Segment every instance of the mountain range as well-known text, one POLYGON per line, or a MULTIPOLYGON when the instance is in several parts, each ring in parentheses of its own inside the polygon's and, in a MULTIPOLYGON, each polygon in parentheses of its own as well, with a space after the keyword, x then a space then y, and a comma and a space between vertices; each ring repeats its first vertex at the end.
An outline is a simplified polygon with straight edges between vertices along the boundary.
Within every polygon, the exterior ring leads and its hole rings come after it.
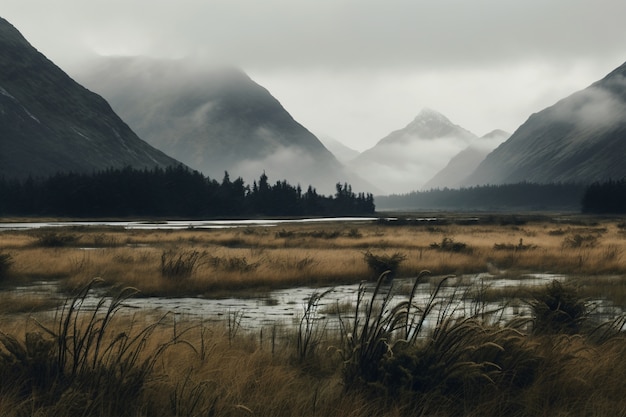
POLYGON ((305 187, 311 184, 324 193, 334 193, 336 182, 349 182, 355 191, 373 192, 375 188, 344 167, 316 136, 296 121, 270 93, 238 68, 196 66, 191 60, 164 60, 139 57, 104 58, 75 76, 85 85, 105 96, 118 114, 144 139, 152 145, 208 176, 221 179, 226 170, 233 176, 240 176, 250 183, 265 173, 272 181, 285 179, 294 184, 298 183, 305 187))
POLYGON ((588 87, 531 116, 507 139, 507 132, 495 131, 480 138, 431 109, 424 109, 404 128, 391 132, 373 147, 359 154, 325 137, 326 146, 311 132, 295 120, 275 98, 240 69, 228 67, 208 68, 187 60, 162 60, 134 57, 100 59, 77 75, 80 84, 35 49, 9 22, 0 17, 0 177, 24 179, 30 176, 49 176, 61 171, 87 172, 130 166, 136 168, 166 167, 183 164, 219 180, 226 172, 250 182, 265 173, 272 181, 286 179, 292 184, 313 185, 323 194, 334 193, 336 183, 350 182, 355 190, 381 194, 404 193, 419 189, 523 182, 544 183, 587 183, 626 177, 626 76, 626 63, 588 87), (332 148, 343 161, 338 160, 327 148, 332 148))
POLYGON ((425 108, 408 125, 401 129, 392 132, 377 142, 375 146, 361 153, 348 164, 350 168, 382 190, 387 194, 409 192, 420 188, 449 162, 451 158, 477 140, 477 136, 465 129, 453 123, 442 114, 434 110, 425 108))
POLYGON ((463 185, 516 183, 522 181, 540 183, 577 183, 588 184, 592 182, 626 178, 626 164, 623 159, 626 154, 626 62, 600 80, 545 109, 532 115, 502 144, 489 154, 470 176, 464 181, 463 185))
POLYGON ((121 168, 129 166, 136 168, 149 168, 179 165, 179 162, 141 140, 111 108, 103 98, 81 86, 27 42, 18 30, 4 19, 0 18, 0 177, 22 179, 32 176, 46 177, 62 171, 83 172, 92 172, 109 168, 121 168))

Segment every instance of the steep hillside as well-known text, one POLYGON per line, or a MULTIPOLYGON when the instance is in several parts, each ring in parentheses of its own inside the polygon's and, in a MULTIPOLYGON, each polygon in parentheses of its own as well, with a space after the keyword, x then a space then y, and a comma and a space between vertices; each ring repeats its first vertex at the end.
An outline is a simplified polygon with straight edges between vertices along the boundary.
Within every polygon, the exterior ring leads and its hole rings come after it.
POLYGON ((7 178, 25 178, 29 176, 48 176, 61 171, 92 172, 112 167, 117 168, 128 166, 140 168, 164 167, 180 163, 141 140, 113 111, 103 98, 82 87, 28 43, 24 37, 8 22, 0 17, 0 176, 7 178))
POLYGON ((234 176, 241 176, 250 183, 264 172, 272 181, 286 179, 292 184, 299 183, 304 187, 312 183, 320 192, 333 193, 337 182, 350 182, 356 191, 370 191, 371 186, 346 170, 313 134, 296 121, 268 91, 253 81, 241 70, 233 68, 210 68, 199 66, 188 60, 160 60, 136 57, 105 58, 78 76, 87 85, 107 98, 118 113, 148 142, 208 176, 221 180, 225 170, 234 176))
POLYGON ((465 185, 514 183, 524 181, 540 183, 569 182, 587 183, 609 179, 620 179, 626 176, 626 165, 623 160, 626 153, 626 63, 594 84, 533 115, 513 133, 509 139, 489 154, 466 181, 465 185))
POLYGON ((399 193, 405 193, 422 188, 426 181, 431 178, 448 163, 451 158, 466 147, 477 138, 474 134, 453 123, 443 115, 431 109, 423 109, 413 121, 404 128, 393 132, 381 140, 373 147, 363 152, 348 165, 356 172, 382 190, 384 194, 399 193))
POLYGON ((466 148, 453 157, 448 164, 424 185, 423 189, 444 188, 459 188, 470 173, 472 173, 490 152, 500 144, 506 140, 511 134, 501 130, 495 130, 474 141, 466 148))

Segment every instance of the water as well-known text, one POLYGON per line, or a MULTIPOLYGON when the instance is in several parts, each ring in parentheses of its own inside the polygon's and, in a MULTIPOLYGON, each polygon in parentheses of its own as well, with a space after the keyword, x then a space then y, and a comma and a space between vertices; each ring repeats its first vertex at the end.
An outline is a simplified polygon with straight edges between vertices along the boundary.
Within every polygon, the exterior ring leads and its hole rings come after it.
POLYGON ((142 229, 145 230, 169 230, 192 229, 215 229, 260 226, 270 227, 282 224, 297 223, 342 222, 354 223, 355 222, 372 222, 378 220, 378 218, 372 217, 334 217, 330 218, 279 219, 256 219, 234 220, 195 220, 173 221, 160 221, 156 222, 144 221, 82 221, 60 222, 0 222, 0 232, 4 230, 27 230, 52 227, 100 226, 105 226, 118 227, 130 230, 142 229))
MULTIPOLYGON (((354 315, 354 307, 357 302, 358 284, 318 288, 302 287, 274 290, 254 298, 240 298, 236 297, 215 299, 194 297, 177 298, 163 297, 142 297, 127 299, 120 313, 134 313, 138 311, 147 311, 159 315, 172 314, 181 319, 193 318, 208 321, 235 321, 242 329, 253 330, 268 327, 297 327, 304 314, 308 301, 312 295, 326 293, 318 302, 312 316, 330 329, 339 327, 338 307, 344 320, 354 315)), ((530 316, 529 307, 524 304, 503 306, 497 303, 478 304, 474 299, 462 296, 467 290, 475 291, 486 288, 521 287, 544 285, 555 279, 562 280, 567 278, 563 275, 543 274, 534 274, 523 276, 517 279, 505 279, 487 274, 456 277, 447 281, 438 294, 438 298, 441 302, 437 308, 449 308, 448 313, 458 316, 468 316, 476 314, 478 310, 487 311, 497 310, 496 319, 508 320, 514 317, 530 316), (452 303, 447 302, 454 299, 452 303)), ((384 286, 377 300, 381 300, 383 295, 390 290, 394 292, 391 307, 407 299, 415 278, 395 279, 392 286, 384 286)), ((28 286, 20 287, 14 290, 23 294, 32 294, 43 295, 65 299, 54 282, 41 282, 28 286)), ((440 279, 435 277, 418 285, 414 301, 419 306, 425 306, 440 279)), ((83 309, 87 310, 95 308, 106 290, 97 288, 84 300, 83 309)), ((603 314, 603 319, 609 319, 623 313, 604 302, 598 302, 597 314, 603 314)), ((366 294, 361 309, 370 299, 375 283, 369 281, 366 285, 366 294)), ((433 326, 436 322, 439 311, 435 309, 424 325, 433 326)))

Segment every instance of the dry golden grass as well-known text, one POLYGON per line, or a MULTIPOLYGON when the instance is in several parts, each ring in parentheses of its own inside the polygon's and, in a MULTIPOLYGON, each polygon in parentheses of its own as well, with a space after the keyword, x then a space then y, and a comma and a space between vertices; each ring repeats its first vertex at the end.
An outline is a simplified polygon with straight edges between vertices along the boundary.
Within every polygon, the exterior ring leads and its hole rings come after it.
MULTIPOLYGON (((176 335, 178 341, 160 355, 153 372, 130 407, 133 416, 213 415, 226 416, 311 416, 330 415, 347 416, 460 415, 479 416, 586 415, 593 416, 620 415, 626 406, 623 394, 625 365, 622 359, 626 351, 624 338, 614 338, 600 345, 593 344, 583 336, 527 336, 527 342, 510 347, 519 359, 536 358, 532 365, 537 370, 526 383, 519 386, 489 387, 477 397, 446 396, 436 390, 424 392, 409 398, 378 396, 375 386, 373 391, 346 386, 343 379, 341 359, 336 349, 339 341, 331 334, 324 338, 319 352, 311 361, 303 363, 295 356, 293 331, 281 331, 274 339, 254 333, 241 333, 233 337, 224 324, 210 324, 198 322, 178 322, 175 327, 171 318, 165 320, 147 340, 139 355, 149 355, 176 335)), ((12 397, 6 386, 0 398, 0 415, 12 416, 28 411, 39 415, 71 416, 77 410, 70 405, 76 400, 79 405, 82 397, 61 397, 59 403, 31 408, 22 400, 12 397)), ((133 316, 121 315, 110 323, 105 339, 124 334, 132 335, 159 319, 148 312, 133 316)), ((12 317, 0 316, 0 331, 21 337, 40 328, 25 316, 12 317)), ((49 315, 39 315, 36 320, 54 329, 54 319, 49 315)), ((105 411, 91 410, 87 415, 107 415, 105 411)))
POLYGON ((146 294, 199 294, 210 295, 226 291, 257 290, 300 285, 330 285, 340 283, 356 283, 362 280, 375 278, 363 260, 366 250, 378 255, 400 253, 406 256, 406 260, 400 264, 397 277, 416 276, 421 270, 430 270, 434 275, 453 274, 545 272, 578 275, 623 275, 626 271, 626 237, 622 228, 617 227, 619 220, 588 220, 563 224, 542 219, 517 225, 492 223, 395 226, 381 223, 359 224, 318 223, 312 224, 286 224, 275 227, 251 227, 231 229, 131 230, 109 227, 72 227, 63 229, 4 232, 0 234, 0 251, 12 255, 11 278, 21 280, 63 278, 71 288, 97 276, 116 284, 136 287, 146 294), (168 280, 161 276, 161 255, 167 251, 177 254, 199 252, 201 256, 188 279, 168 280), (44 237, 52 232, 69 238, 67 243, 58 247, 43 247, 44 237), (442 250, 440 246, 446 242, 464 245, 461 250, 442 250))

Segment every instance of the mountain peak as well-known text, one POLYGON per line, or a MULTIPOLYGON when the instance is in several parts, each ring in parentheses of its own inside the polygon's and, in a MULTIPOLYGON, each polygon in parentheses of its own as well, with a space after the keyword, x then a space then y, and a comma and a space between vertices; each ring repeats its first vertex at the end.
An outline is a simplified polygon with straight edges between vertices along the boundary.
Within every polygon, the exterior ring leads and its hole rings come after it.
POLYGON ((455 125, 447 118, 442 114, 430 108, 424 108, 405 129, 410 130, 416 133, 421 137, 426 139, 446 136, 449 132, 455 128, 455 125))
POLYGON ((486 139, 503 138, 505 139, 511 136, 511 133, 505 131, 500 129, 496 129, 482 136, 481 139, 486 139))
POLYGON ((382 139, 373 147, 363 152, 350 162, 350 166, 359 174, 387 193, 404 193, 421 187, 423 183, 444 167, 451 157, 465 148, 478 138, 474 134, 453 123, 440 113, 426 107, 415 118, 412 122, 402 129, 394 131, 382 139))
POLYGON ((446 117, 442 114, 430 108, 423 108, 420 112, 406 127, 400 130, 393 132, 385 138, 380 141, 382 142, 397 141, 407 137, 425 139, 437 139, 451 136, 458 137, 460 136, 475 137, 472 133, 453 123, 446 117))

